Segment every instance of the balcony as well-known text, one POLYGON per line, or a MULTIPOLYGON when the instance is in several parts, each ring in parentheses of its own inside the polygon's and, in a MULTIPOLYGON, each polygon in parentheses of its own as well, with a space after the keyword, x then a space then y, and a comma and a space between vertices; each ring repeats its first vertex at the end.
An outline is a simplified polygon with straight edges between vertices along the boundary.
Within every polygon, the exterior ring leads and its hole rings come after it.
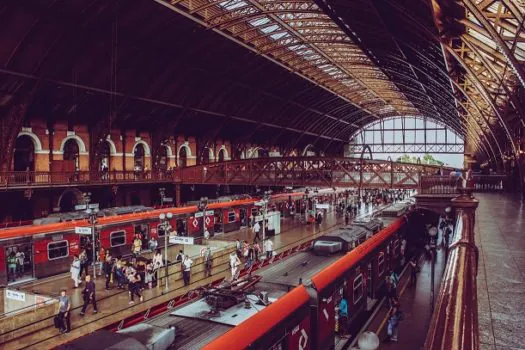
POLYGON ((43 188, 56 187, 95 186, 129 184, 162 183, 171 183, 176 179, 179 172, 165 171, 150 171, 146 172, 124 171, 112 171, 108 172, 94 171, 58 172, 24 172, 12 172, 0 173, 0 185, 4 190, 17 189, 43 188))
MULTIPOLYGON (((423 175, 420 182, 419 191, 420 194, 442 195, 456 194, 460 194, 463 187, 463 183, 462 178, 452 176, 428 175, 423 175)), ((473 184, 469 190, 473 192, 502 192, 508 189, 508 177, 505 175, 489 175, 473 174, 473 184)))

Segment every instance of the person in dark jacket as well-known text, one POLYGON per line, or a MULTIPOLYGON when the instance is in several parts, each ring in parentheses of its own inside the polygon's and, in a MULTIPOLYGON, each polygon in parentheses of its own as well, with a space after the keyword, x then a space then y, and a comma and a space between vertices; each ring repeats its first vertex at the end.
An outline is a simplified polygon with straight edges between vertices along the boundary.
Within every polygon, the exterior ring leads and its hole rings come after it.
POLYGON ((96 288, 95 283, 91 280, 91 276, 87 274, 86 278, 86 282, 85 287, 83 291, 83 296, 84 302, 80 315, 83 316, 89 304, 92 303, 94 309, 93 313, 96 314, 98 311, 96 301, 96 288))
POLYGON ((111 280, 111 276, 113 271, 113 262, 112 257, 108 254, 106 257, 106 258, 103 265, 103 272, 105 276, 106 280, 105 281, 105 286, 106 290, 109 290, 109 284, 111 280))

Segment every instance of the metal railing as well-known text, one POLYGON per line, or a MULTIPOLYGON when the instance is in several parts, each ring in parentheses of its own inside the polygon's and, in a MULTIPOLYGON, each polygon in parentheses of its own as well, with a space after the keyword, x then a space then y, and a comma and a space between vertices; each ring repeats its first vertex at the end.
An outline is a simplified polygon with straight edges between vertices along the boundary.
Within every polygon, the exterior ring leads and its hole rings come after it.
POLYGON ((474 239, 474 213, 478 202, 469 195, 465 194, 452 200, 457 214, 457 222, 452 242, 449 248, 447 264, 442 280, 438 298, 434 309, 425 344, 425 350, 451 349, 464 350, 479 350, 479 331, 477 301, 477 274, 479 254, 474 239))
MULTIPOLYGON (((444 175, 422 175, 419 184, 419 194, 433 194, 437 195, 442 194, 459 194, 463 188, 463 179, 460 177, 444 175)), ((488 175, 474 174, 472 184, 470 184, 471 190, 475 192, 498 192, 506 190, 508 178, 506 175, 488 175)))
POLYGON ((168 171, 149 171, 145 172, 125 171, 110 171, 106 172, 98 171, 87 171, 55 172, 23 171, 18 172, 17 171, 0 173, 0 186, 8 188, 20 188, 50 186, 61 186, 91 184, 107 184, 130 183, 161 182, 171 182, 174 178, 174 172, 168 171))

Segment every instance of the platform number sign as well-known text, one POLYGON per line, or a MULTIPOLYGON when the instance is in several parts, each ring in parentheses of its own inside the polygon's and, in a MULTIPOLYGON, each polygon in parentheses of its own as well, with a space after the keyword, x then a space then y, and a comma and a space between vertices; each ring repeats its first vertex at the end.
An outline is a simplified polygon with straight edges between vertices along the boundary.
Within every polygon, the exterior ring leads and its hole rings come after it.
POLYGON ((311 317, 307 316, 297 325, 293 328, 289 336, 288 349, 293 350, 307 350, 311 349, 310 342, 311 344, 310 333, 310 318, 311 317))

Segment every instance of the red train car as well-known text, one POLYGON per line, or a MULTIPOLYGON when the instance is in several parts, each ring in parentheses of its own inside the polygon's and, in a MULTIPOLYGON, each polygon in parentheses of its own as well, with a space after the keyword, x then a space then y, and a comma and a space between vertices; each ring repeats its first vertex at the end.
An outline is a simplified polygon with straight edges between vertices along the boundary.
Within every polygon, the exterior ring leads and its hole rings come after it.
MULTIPOLYGON (((298 286, 273 304, 205 346, 206 350, 220 350, 229 348, 246 349, 329 349, 335 348, 337 334, 336 329, 336 307, 343 296, 348 302, 349 324, 363 314, 367 308, 367 297, 379 291, 390 266, 397 264, 400 256, 397 242, 400 242, 400 234, 404 231, 407 224, 405 218, 399 218, 345 255, 315 275, 303 285, 298 286)), ((284 283, 281 278, 278 283, 284 283)))
MULTIPOLYGON (((69 271, 74 255, 79 254, 83 241, 88 237, 82 237, 75 233, 75 227, 87 227, 89 224, 82 213, 76 213, 66 221, 9 228, 0 231, 0 285, 5 285, 14 280, 18 282, 31 279, 47 277, 69 271), (12 253, 17 259, 15 274, 9 274, 9 257, 12 253)), ((150 238, 163 238, 164 234, 159 219, 159 214, 171 212, 174 216, 169 223, 179 235, 188 235, 196 237, 202 237, 204 232, 202 226, 204 221, 210 234, 215 233, 216 221, 216 213, 220 214, 222 219, 227 221, 226 232, 241 228, 241 209, 250 212, 257 198, 250 198, 223 202, 209 203, 205 220, 196 206, 150 210, 140 209, 142 212, 132 212, 138 208, 115 208, 101 211, 100 215, 108 214, 98 218, 96 229, 100 246, 115 256, 130 254, 133 241, 136 234, 140 233, 143 238, 143 249, 148 249, 148 242, 150 238)), ((270 200, 277 202, 285 201, 289 196, 298 197, 303 196, 302 192, 288 194, 274 194, 270 200)))

